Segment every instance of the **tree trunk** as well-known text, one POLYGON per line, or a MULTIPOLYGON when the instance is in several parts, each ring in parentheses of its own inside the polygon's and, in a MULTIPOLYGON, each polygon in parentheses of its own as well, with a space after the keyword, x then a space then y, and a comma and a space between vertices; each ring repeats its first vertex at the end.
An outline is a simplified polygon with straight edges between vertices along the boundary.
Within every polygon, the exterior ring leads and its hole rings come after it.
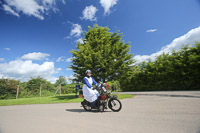
POLYGON ((17 85, 17 88, 16 99, 18 99, 19 89, 19 85, 17 85))

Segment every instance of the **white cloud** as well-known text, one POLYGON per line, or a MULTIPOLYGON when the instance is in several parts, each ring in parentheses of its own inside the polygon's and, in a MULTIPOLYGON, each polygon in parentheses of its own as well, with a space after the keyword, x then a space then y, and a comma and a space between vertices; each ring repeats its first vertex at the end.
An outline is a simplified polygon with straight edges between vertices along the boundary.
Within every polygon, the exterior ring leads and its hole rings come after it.
POLYGON ((101 5, 104 9, 104 15, 109 14, 111 13, 110 8, 111 8, 115 5, 117 4, 118 0, 100 0, 100 3, 101 5))
POLYGON ((66 81, 67 83, 71 83, 74 78, 75 80, 75 76, 74 75, 70 75, 68 78, 66 75, 66 81))
POLYGON ((145 32, 156 32, 158 30, 156 29, 150 29, 145 32))
POLYGON ((136 61, 136 63, 139 63, 144 61, 148 61, 150 58, 153 62, 156 58, 157 57, 163 53, 168 53, 170 54, 173 50, 177 51, 181 49, 184 45, 194 46, 195 41, 196 42, 200 42, 200 27, 196 27, 198 28, 195 28, 191 30, 182 36, 179 37, 174 39, 171 43, 161 48, 161 50, 157 52, 153 53, 150 55, 138 55, 134 56, 134 58, 136 61))
POLYGON ((62 68, 57 68, 57 71, 62 71, 62 68))
POLYGON ((56 4, 55 0, 44 0, 42 1, 43 5, 48 6, 50 6, 56 4))
POLYGON ((5 50, 10 51, 12 49, 8 48, 4 48, 5 50))
POLYGON ((11 78, 20 80, 25 81, 29 80, 31 76, 32 77, 36 77, 40 76, 40 77, 44 78, 53 83, 55 82, 57 78, 53 75, 57 73, 58 73, 59 70, 56 70, 54 66, 54 62, 43 62, 43 64, 39 65, 41 64, 34 63, 30 60, 24 60, 26 61, 20 60, 14 60, 7 63, 0 63, 0 75, 5 78, 11 78))
POLYGON ((38 52, 32 52, 34 53, 29 53, 22 56, 21 59, 30 60, 39 60, 48 59, 46 57, 50 56, 50 54, 38 52))
POLYGON ((59 57, 58 58, 56 61, 57 62, 63 62, 65 57, 63 56, 59 57))
POLYGON ((66 4, 65 0, 61 0, 63 4, 66 4))
POLYGON ((3 5, 3 9, 8 13, 12 14, 18 17, 19 17, 19 14, 15 12, 15 11, 11 9, 11 7, 7 5, 3 5))
MULTIPOLYGON (((44 16, 46 13, 47 15, 49 10, 52 10, 57 12, 59 10, 55 7, 56 5, 56 0, 45 0, 41 1, 35 0, 5 0, 5 4, 3 5, 3 9, 7 12, 8 12, 14 15, 19 17, 19 13, 22 13, 29 16, 33 16, 39 18, 41 20, 45 19, 44 18, 44 16)), ((62 0, 62 4, 63 2, 65 0, 62 0)))
POLYGON ((0 61, 4 61, 5 59, 4 58, 0 58, 0 61))
POLYGON ((68 58, 67 57, 66 62, 71 62, 72 61, 72 57, 68 58))
POLYGON ((70 34, 71 35, 64 38, 79 37, 80 37, 83 31, 81 25, 77 24, 70 23, 72 24, 72 28, 70 34))
POLYGON ((80 39, 76 40, 76 42, 80 42, 82 45, 84 43, 82 38, 78 38, 80 39))
POLYGON ((86 6, 82 13, 83 13, 83 17, 80 17, 80 19, 83 19, 92 21, 96 21, 97 19, 95 16, 95 15, 98 10, 95 6, 91 5, 92 6, 86 6))

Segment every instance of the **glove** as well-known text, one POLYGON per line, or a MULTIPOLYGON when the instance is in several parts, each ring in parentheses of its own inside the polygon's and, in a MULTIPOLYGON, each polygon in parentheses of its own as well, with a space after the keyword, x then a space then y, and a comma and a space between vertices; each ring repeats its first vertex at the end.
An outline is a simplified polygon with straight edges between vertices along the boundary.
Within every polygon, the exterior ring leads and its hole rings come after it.
POLYGON ((107 91, 103 86, 102 89, 105 91, 103 92, 107 92, 107 91))
POLYGON ((91 86, 91 90, 94 90, 93 86, 92 88, 91 86))

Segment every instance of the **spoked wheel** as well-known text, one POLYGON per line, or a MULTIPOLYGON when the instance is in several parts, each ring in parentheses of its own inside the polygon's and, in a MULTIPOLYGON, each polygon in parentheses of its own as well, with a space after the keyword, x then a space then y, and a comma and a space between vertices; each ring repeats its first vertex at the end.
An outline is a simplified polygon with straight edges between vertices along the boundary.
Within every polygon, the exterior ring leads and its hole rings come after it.
POLYGON ((83 106, 84 110, 89 111, 91 111, 91 106, 89 106, 89 103, 84 99, 83 103, 82 101, 81 104, 83 106))
POLYGON ((110 99, 108 103, 108 107, 113 111, 115 112, 119 112, 121 110, 122 106, 121 102, 117 99, 110 99))
POLYGON ((91 111, 91 107, 87 105, 84 105, 83 107, 85 111, 91 111))

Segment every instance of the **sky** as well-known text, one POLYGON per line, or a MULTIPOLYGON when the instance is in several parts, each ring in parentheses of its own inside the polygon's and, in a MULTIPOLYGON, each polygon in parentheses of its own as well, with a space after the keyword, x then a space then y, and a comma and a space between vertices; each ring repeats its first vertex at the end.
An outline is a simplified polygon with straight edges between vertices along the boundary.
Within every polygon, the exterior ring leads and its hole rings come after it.
POLYGON ((160 0, 0 0, 0 78, 10 78, 25 81, 29 80, 30 78, 39 76, 53 83, 57 80, 59 76, 65 76, 68 82, 73 78, 73 71, 67 67, 70 67, 72 54, 69 52, 73 49, 76 49, 77 41, 82 42, 83 33, 88 30, 88 26, 92 26, 97 23, 100 26, 107 26, 112 33, 118 30, 124 35, 122 39, 126 42, 130 42, 131 47, 130 52, 134 54, 133 59, 135 59, 137 63, 149 60, 147 59, 155 60, 156 57, 164 52, 169 54, 173 50, 178 50, 185 45, 193 46, 195 42, 200 42, 200 0, 166 0, 161 2, 160 0))

